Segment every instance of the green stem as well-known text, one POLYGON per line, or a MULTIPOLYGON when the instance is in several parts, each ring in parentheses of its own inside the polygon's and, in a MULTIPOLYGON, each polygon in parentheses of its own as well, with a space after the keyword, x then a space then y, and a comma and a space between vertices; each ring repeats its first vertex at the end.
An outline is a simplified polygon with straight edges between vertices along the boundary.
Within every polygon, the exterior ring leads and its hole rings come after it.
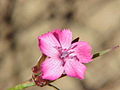
POLYGON ((99 52, 94 54, 92 58, 93 58, 93 59, 98 57, 107 53, 120 47, 120 45, 116 45, 118 46, 115 46, 109 49, 99 52))
POLYGON ((15 87, 7 89, 10 90, 22 90, 29 87, 34 86, 35 86, 35 83, 30 80, 29 81, 25 81, 24 83, 16 85, 15 87))

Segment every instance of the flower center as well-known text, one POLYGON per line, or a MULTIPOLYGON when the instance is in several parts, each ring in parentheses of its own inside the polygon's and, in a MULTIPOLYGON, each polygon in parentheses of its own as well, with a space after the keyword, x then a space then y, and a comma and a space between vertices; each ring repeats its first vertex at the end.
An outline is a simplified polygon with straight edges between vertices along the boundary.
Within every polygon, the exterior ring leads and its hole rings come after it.
POLYGON ((67 49, 62 49, 62 47, 55 47, 59 52, 59 56, 58 57, 64 61, 66 57, 67 58, 73 58, 77 55, 73 52, 75 52, 74 49, 77 45, 73 46, 67 49))
POLYGON ((67 51, 63 51, 60 55, 60 58, 63 59, 69 56, 69 53, 67 51))
POLYGON ((59 58, 63 60, 66 58, 70 58, 74 57, 74 51, 70 49, 61 49, 60 51, 59 58))

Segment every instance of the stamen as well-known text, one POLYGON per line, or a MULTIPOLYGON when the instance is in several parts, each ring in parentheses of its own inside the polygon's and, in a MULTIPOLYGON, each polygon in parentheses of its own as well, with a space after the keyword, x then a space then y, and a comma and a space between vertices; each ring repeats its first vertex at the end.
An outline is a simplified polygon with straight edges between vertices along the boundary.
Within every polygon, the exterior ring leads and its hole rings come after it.
POLYGON ((62 52, 62 54, 60 56, 61 59, 65 58, 70 54, 66 51, 62 52))

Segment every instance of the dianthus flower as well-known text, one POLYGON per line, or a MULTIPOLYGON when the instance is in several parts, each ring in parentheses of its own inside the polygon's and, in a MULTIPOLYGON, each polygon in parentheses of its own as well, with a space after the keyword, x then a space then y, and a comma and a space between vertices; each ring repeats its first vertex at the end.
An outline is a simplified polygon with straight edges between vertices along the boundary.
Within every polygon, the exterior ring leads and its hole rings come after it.
POLYGON ((51 80, 55 80, 61 77, 61 75, 65 75, 64 74, 68 76, 77 78, 82 79, 84 79, 86 69, 86 65, 85 67, 84 63, 88 63, 92 61, 92 49, 90 45, 86 42, 84 41, 72 41, 72 32, 69 30, 66 29, 62 30, 55 30, 51 32, 49 32, 38 37, 39 42, 39 46, 42 53, 48 57, 43 62, 41 65, 41 69, 42 75, 41 77, 44 79, 51 80))

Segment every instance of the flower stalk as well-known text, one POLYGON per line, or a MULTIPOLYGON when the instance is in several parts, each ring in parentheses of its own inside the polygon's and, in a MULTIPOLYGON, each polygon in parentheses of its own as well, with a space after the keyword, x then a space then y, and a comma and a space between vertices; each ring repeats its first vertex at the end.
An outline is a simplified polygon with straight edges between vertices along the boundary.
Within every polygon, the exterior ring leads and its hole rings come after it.
POLYGON ((29 87, 33 86, 37 86, 36 85, 32 80, 32 79, 29 80, 24 82, 15 86, 15 87, 7 89, 10 90, 22 90, 29 87))
POLYGON ((120 47, 120 45, 115 46, 113 47, 100 52, 95 53, 92 58, 93 59, 105 54, 116 49, 120 47))

